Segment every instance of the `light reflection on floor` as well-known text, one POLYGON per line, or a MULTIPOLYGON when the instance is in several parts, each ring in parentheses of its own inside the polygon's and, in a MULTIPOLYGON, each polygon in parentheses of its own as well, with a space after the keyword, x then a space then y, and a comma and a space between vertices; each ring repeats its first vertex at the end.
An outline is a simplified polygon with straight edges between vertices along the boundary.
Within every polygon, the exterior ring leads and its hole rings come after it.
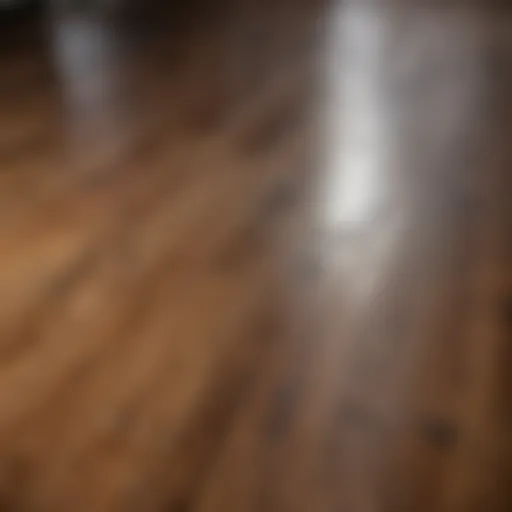
POLYGON ((327 95, 329 104, 326 123, 326 178, 321 211, 325 230, 340 233, 341 244, 332 251, 331 258, 354 299, 368 300, 368 294, 374 294, 381 275, 400 235, 401 221, 386 204, 392 196, 392 158, 395 133, 382 94, 380 65, 386 39, 387 26, 376 10, 362 6, 349 6, 340 9, 336 16, 331 16, 327 54, 333 57, 327 66, 327 95), (382 209, 391 212, 385 222, 380 217, 382 209), (344 235, 350 237, 350 243, 344 243, 344 235))

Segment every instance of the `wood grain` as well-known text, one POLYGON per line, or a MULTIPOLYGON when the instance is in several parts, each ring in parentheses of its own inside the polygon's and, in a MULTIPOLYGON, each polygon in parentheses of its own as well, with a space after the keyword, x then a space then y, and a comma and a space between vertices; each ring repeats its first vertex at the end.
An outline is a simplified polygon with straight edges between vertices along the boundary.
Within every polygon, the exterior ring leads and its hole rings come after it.
POLYGON ((289 512, 509 512, 512 502, 511 304, 512 290, 511 243, 512 11, 507 4, 463 1, 446 3, 280 0, 274 2, 197 0, 188 6, 55 3, 38 13, 1 20, 0 50, 0 511, 289 512))

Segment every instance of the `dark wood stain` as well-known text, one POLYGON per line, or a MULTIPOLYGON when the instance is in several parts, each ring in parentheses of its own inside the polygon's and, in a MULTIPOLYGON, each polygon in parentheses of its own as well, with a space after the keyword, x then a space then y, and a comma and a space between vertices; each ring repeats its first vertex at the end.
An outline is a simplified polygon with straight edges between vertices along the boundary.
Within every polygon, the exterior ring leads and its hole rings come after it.
POLYGON ((429 444, 440 450, 446 450, 454 448, 458 440, 459 435, 456 427, 449 422, 438 418, 425 418, 419 422, 419 430, 424 440, 429 444))

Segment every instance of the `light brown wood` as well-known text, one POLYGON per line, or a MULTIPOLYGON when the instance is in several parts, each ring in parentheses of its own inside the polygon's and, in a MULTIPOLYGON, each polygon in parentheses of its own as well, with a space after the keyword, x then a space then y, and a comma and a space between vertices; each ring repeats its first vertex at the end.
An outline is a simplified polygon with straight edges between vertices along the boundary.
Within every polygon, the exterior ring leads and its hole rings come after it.
POLYGON ((2 19, 0 43, 0 510, 49 512, 185 512, 508 512, 512 505, 511 300, 512 12, 507 5, 459 1, 436 6, 423 1, 200 1, 185 6, 147 5, 73 6, 57 2, 35 17, 2 19))

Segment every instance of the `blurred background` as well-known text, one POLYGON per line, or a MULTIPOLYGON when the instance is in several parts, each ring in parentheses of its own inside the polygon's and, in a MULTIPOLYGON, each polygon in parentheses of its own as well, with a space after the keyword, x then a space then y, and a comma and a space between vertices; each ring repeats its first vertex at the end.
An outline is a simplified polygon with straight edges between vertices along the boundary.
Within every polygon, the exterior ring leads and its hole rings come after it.
POLYGON ((512 99, 512 7, 507 1, 343 0, 0 0, 0 511, 11 512, 508 512, 512 509, 512 293, 512 99))

